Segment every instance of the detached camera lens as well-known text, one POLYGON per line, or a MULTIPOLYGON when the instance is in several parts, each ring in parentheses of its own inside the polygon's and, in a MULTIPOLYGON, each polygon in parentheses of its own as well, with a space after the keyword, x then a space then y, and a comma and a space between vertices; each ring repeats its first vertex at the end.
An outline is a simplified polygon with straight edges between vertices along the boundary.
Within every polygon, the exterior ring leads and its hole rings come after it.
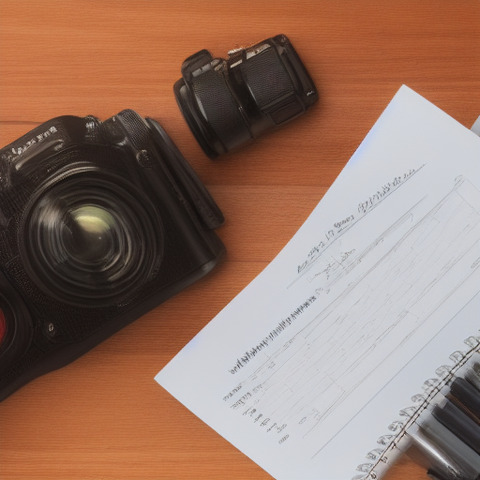
POLYGON ((279 35, 245 49, 230 51, 228 59, 213 58, 207 50, 203 50, 188 58, 182 65, 182 78, 175 83, 174 90, 178 104, 188 124, 205 153, 212 158, 241 146, 271 129, 281 125, 302 114, 318 100, 318 92, 304 65, 286 35, 279 35))
POLYGON ((120 178, 90 172, 83 175, 72 175, 40 192, 26 215, 21 235, 23 241, 22 256, 28 272, 39 288, 49 295, 72 305, 96 307, 123 304, 158 271, 163 251, 163 238, 159 215, 149 200, 140 191, 134 191, 128 183, 120 178))

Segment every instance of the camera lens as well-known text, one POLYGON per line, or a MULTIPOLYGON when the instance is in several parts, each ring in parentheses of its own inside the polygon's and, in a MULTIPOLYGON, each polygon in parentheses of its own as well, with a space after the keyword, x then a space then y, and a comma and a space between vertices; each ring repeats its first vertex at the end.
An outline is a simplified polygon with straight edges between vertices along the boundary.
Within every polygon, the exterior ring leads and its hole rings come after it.
POLYGON ((182 65, 182 78, 175 83, 174 90, 178 104, 188 124, 205 153, 212 158, 241 146, 271 129, 281 125, 302 114, 318 100, 318 92, 310 76, 291 43, 285 35, 278 35, 248 48, 231 51, 227 60, 213 57, 207 50, 203 50, 189 57, 182 65))
POLYGON ((158 271, 163 251, 163 237, 159 214, 146 196, 120 177, 108 175, 93 171, 71 175, 39 191, 26 214, 20 234, 23 245, 21 252, 28 273, 40 289, 49 295, 72 305, 96 307, 123 304, 158 271))

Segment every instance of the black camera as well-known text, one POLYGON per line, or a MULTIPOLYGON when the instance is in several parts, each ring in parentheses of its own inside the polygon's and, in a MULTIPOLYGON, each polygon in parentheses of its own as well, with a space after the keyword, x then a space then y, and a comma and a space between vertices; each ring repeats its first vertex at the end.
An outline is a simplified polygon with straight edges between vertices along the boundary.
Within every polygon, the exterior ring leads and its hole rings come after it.
POLYGON ((67 364, 118 330, 207 273, 216 265, 225 248, 214 231, 223 221, 222 213, 197 176, 159 124, 151 119, 144 119, 132 110, 126 110, 103 122, 93 117, 62 116, 44 123, 0 151, 0 401, 37 376, 67 364))
POLYGON ((175 83, 174 90, 178 105, 197 140, 207 155, 212 158, 241 146, 269 130, 284 124, 303 113, 318 100, 318 92, 308 72, 288 38, 284 35, 278 35, 247 48, 242 48, 230 51, 228 59, 215 58, 205 49, 186 59, 182 66, 182 78, 175 83))

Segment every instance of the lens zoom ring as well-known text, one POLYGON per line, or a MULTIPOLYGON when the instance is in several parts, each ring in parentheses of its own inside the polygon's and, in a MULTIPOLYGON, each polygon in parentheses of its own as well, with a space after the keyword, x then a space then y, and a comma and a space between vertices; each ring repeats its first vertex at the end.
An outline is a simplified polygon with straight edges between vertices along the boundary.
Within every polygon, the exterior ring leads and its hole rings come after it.
POLYGON ((294 92, 294 87, 291 80, 280 59, 273 48, 269 48, 250 58, 242 64, 241 68, 244 80, 248 86, 256 102, 260 108, 264 108, 274 101, 294 92))
POLYGON ((222 74, 212 70, 210 70, 193 79, 193 90, 200 107, 203 111, 207 121, 227 149, 230 149, 250 138, 250 133, 238 108, 238 106, 227 85, 222 74))

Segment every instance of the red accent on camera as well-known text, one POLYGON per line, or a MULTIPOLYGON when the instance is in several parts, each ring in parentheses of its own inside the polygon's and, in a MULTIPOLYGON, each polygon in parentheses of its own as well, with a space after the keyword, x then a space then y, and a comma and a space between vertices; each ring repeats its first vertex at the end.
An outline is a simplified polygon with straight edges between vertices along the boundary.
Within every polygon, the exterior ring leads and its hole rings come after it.
POLYGON ((6 335, 7 329, 7 324, 4 312, 0 308, 0 345, 1 345, 6 335))

